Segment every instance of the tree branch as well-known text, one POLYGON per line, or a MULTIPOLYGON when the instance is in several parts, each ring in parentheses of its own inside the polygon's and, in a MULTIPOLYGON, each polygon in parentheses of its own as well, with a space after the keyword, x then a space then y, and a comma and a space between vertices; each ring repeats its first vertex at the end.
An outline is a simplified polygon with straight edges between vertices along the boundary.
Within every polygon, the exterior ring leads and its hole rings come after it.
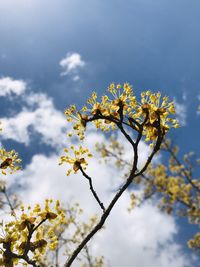
POLYGON ((103 211, 104 212, 105 212, 105 208, 104 205, 100 200, 96 192, 93 187, 92 180, 92 178, 87 175, 84 171, 82 167, 80 165, 80 168, 79 168, 84 177, 89 181, 90 189, 94 197, 103 211))
MULTIPOLYGON (((125 183, 121 187, 115 195, 109 205, 105 210, 98 223, 92 230, 82 241, 74 251, 67 261, 64 265, 64 267, 70 267, 71 265, 77 257, 80 252, 89 241, 103 226, 106 220, 114 206, 120 197, 133 181, 133 179, 137 176, 142 175, 144 171, 145 172, 151 161, 153 157, 159 149, 163 139, 163 135, 164 135, 161 130, 160 123, 160 117, 158 120, 158 124, 157 128, 158 134, 156 141, 156 143, 152 152, 143 168, 142 167, 141 171, 137 172, 138 154, 138 146, 141 139, 142 138, 143 128, 145 124, 148 119, 148 114, 146 114, 146 116, 142 124, 136 140, 136 142, 134 142, 124 129, 121 122, 119 121, 113 121, 112 118, 105 118, 116 123, 118 127, 126 138, 129 141, 133 148, 134 153, 134 157, 132 167, 130 174, 125 183)), ((102 115, 101 118, 97 117, 95 118, 98 119, 104 119, 102 115)), ((90 121, 95 120, 94 116, 93 118, 89 119, 90 121)), ((92 178, 84 176, 90 181, 90 179, 92 178)))

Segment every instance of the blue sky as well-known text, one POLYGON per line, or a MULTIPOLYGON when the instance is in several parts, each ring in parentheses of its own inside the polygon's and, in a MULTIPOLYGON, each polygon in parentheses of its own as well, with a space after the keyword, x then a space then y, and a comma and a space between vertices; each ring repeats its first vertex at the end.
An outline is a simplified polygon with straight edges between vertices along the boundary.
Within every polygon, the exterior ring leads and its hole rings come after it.
MULTIPOLYGON (((1 107, 0 116, 7 126, 9 136, 4 135, 2 143, 8 147, 13 147, 19 151, 24 163, 25 173, 30 179, 37 179, 30 175, 30 170, 38 156, 49 166, 59 153, 66 140, 58 142, 63 136, 65 125, 64 119, 61 115, 67 105, 74 103, 81 106, 94 89, 101 95, 111 82, 128 82, 132 84, 137 96, 143 90, 161 91, 176 101, 182 123, 182 127, 172 133, 174 139, 181 147, 181 154, 192 150, 199 154, 199 122, 200 118, 197 112, 197 108, 200 103, 200 57, 199 53, 200 41, 199 29, 200 21, 199 12, 200 4, 198 0, 189 1, 183 0, 129 0, 125 1, 115 0, 106 1, 94 0, 83 1, 79 0, 1 0, 0 5, 0 32, 1 38, 0 47, 0 99, 1 107), (19 86, 27 88, 21 93, 1 94, 8 82, 10 87, 16 88, 12 81, 20 82, 19 86), (8 76, 10 80, 4 80, 1 88, 1 80, 8 76), (52 121, 53 125, 49 125, 53 116, 57 122, 52 121), (8 119, 12 117, 16 118, 14 122, 8 119), (56 125, 58 130, 54 132, 56 125)), ((169 234, 183 246, 183 252, 193 254, 187 251, 182 239, 183 231, 187 230, 187 235, 194 230, 180 220, 173 221, 169 234)), ((138 257, 138 264, 143 267, 147 263, 142 263, 138 257)), ((185 263, 173 263, 177 266, 183 267, 185 263)), ((157 263, 164 267, 164 263, 157 263)))

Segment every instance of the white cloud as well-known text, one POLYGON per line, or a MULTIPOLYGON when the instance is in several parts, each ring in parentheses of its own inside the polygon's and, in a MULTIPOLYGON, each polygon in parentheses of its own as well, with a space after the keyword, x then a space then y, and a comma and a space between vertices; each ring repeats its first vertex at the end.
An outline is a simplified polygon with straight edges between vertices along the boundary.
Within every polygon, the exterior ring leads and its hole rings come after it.
POLYGON ((73 80, 76 81, 80 79, 80 77, 76 74, 79 68, 80 68, 84 67, 86 63, 82 60, 81 55, 78 53, 67 53, 66 57, 62 59, 59 63, 63 70, 61 73, 61 76, 70 75, 68 74, 74 75, 73 80))
POLYGON ((25 81, 21 80, 16 80, 10 77, 4 77, 0 78, 0 96, 5 96, 13 94, 19 95, 25 92, 27 85, 25 81))
POLYGON ((73 77, 73 81, 77 81, 81 78, 77 75, 73 77))
POLYGON ((28 145, 30 141, 31 131, 41 134, 42 140, 45 143, 54 147, 61 145, 65 138, 66 125, 66 121, 64 115, 54 107, 53 100, 42 93, 34 94, 29 93, 24 98, 29 107, 23 107, 22 111, 10 118, 1 118, 2 125, 3 129, 2 136, 5 139, 12 139, 18 142, 28 145))
POLYGON ((126 193, 117 205, 110 216, 105 230, 98 233, 94 242, 94 253, 98 253, 103 254, 111 266, 123 266, 130 267, 134 266, 149 267, 168 267, 166 266, 178 267, 189 266, 189 260, 181 253, 181 249, 179 245, 175 243, 174 239, 177 229, 175 222, 173 218, 163 214, 153 205, 151 203, 147 203, 139 208, 137 208, 130 214, 127 213, 128 194, 126 193))
MULTIPOLYGON (((112 266, 119 267, 123 266, 130 267, 134 266, 149 267, 182 267, 191 266, 192 262, 183 254, 180 246, 176 243, 175 239, 178 229, 174 218, 160 212, 153 202, 147 202, 139 208, 137 208, 130 214, 126 211, 129 204, 129 192, 126 191, 116 205, 111 213, 106 225, 106 229, 99 232, 94 238, 92 242, 92 253, 95 255, 104 255, 108 266, 112 266)), ((51 197, 60 199, 64 202, 78 201, 84 210, 85 218, 87 218, 91 215, 97 213, 101 214, 101 210, 90 192, 88 182, 80 173, 67 177, 65 173, 66 166, 58 166, 58 154, 52 154, 51 156, 35 155, 22 173, 17 175, 15 179, 25 186, 26 190, 21 192, 21 197, 25 203, 30 204, 40 201, 47 197, 51 197)), ((95 156, 92 160, 87 172, 93 179, 94 187, 106 207, 116 192, 117 185, 122 184, 122 173, 110 165, 100 164, 98 157, 94 152, 95 156)), ((88 135, 88 141, 84 144, 92 148, 97 140, 105 142, 106 138, 101 134, 96 134, 91 131, 88 135)), ((80 262, 75 262, 74 267, 80 266, 80 262)), ((15 180, 10 180, 10 183, 15 183, 15 180)), ((146 158, 145 152, 142 158, 146 158)))
POLYGON ((180 125, 181 126, 185 126, 187 122, 187 108, 185 104, 181 103, 178 103, 175 99, 174 101, 176 112, 176 116, 179 121, 180 125))

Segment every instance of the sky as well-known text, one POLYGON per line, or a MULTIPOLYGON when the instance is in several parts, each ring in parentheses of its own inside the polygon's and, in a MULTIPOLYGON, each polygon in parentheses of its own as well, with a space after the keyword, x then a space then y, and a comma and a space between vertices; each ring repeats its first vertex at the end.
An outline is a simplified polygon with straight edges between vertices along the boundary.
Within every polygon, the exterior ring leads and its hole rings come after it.
MULTIPOLYGON (((200 114, 196 111, 200 101, 200 59, 199 50, 200 42, 199 27, 200 19, 199 14, 200 2, 196 0, 191 1, 183 0, 113 0, 107 1, 101 0, 0 0, 0 102, 1 106, 0 119, 4 130, 1 135, 1 143, 8 149, 14 148, 18 151, 23 161, 23 172, 7 178, 9 185, 15 188, 20 185, 19 193, 26 203, 33 203, 49 196, 66 201, 79 201, 85 210, 86 217, 99 212, 98 207, 89 194, 87 185, 82 181, 80 176, 65 177, 66 167, 58 166, 59 157, 67 142, 66 132, 69 128, 63 113, 68 105, 74 103, 79 107, 84 105, 91 92, 96 90, 99 95, 103 94, 111 82, 128 82, 132 85, 137 96, 144 90, 160 91, 175 101, 177 112, 181 127, 170 134, 174 141, 181 147, 181 154, 193 151, 199 156, 200 114)), ((104 255, 107 267, 135 266, 148 267, 156 266, 163 267, 171 265, 177 267, 198 266, 195 256, 186 246, 186 241, 195 230, 184 221, 161 213, 154 202, 148 202, 130 214, 126 212, 130 193, 126 192, 115 208, 106 225, 105 231, 101 231, 92 242, 93 255, 104 255), (124 250, 127 254, 124 260, 124 250)), ((113 166, 99 165, 97 154, 88 167, 89 173, 95 177, 94 182, 105 202, 111 198, 113 191, 120 183, 119 173, 113 166)), ((107 141, 105 136, 90 129, 86 143, 91 149, 97 140, 107 141)), ((141 151, 141 161, 144 161, 149 148, 143 144, 141 151)), ((76 262, 74 266, 80 266, 76 262)))

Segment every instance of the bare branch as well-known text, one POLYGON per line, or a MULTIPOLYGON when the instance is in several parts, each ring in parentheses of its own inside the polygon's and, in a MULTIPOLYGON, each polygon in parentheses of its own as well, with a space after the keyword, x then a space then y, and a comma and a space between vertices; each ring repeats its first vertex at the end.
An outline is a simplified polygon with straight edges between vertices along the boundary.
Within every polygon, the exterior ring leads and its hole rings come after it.
POLYGON ((92 180, 92 178, 87 175, 84 171, 82 167, 80 165, 80 168, 79 168, 85 178, 89 181, 90 189, 94 197, 97 201, 99 205, 103 211, 104 212, 105 212, 105 208, 104 205, 100 200, 96 192, 93 187, 92 180))

